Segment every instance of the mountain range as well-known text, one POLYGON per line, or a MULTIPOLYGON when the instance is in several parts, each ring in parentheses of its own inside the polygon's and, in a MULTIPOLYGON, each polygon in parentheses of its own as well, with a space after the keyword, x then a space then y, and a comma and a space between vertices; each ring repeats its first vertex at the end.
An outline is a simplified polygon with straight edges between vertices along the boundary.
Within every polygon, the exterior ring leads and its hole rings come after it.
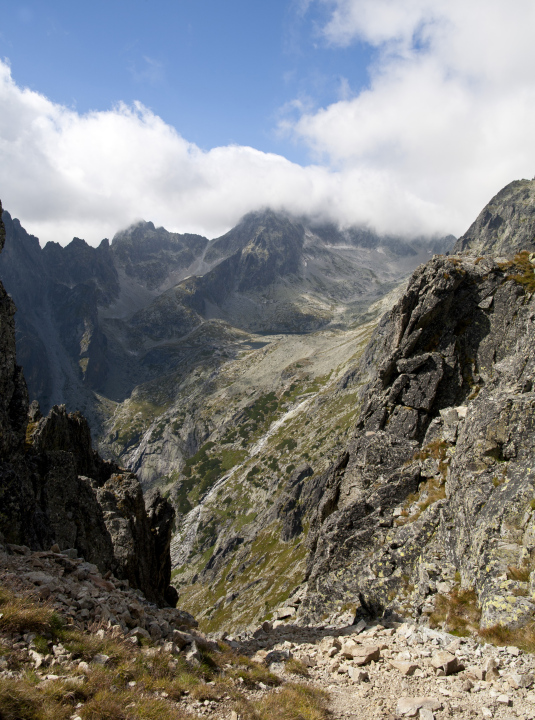
MULTIPOLYGON (((311 334, 325 329, 347 328, 363 317, 372 303, 396 286, 423 258, 452 245, 452 237, 430 241, 421 238, 381 237, 369 230, 352 228, 342 231, 331 225, 316 225, 268 211, 248 215, 230 232, 212 241, 200 236, 171 233, 148 222, 140 222, 94 248, 77 237, 65 247, 53 242, 41 248, 37 239, 25 232, 20 222, 5 212, 6 246, 0 261, 0 277, 15 300, 18 356, 24 369, 31 398, 38 400, 44 413, 59 402, 84 412, 103 453, 140 472, 144 482, 152 483, 171 468, 146 469, 129 455, 147 430, 176 399, 177 389, 200 373, 217 373, 221 366, 247 349, 267 342, 266 337, 311 334), (131 415, 132 406, 143 416, 125 423, 136 426, 118 433, 112 417, 131 415)), ((194 420, 195 432, 173 452, 173 466, 199 448, 197 437, 205 433, 194 420)))
POLYGON ((533 615, 532 525, 535 490, 529 459, 535 439, 531 422, 535 373, 532 363, 535 181, 522 180, 505 187, 486 207, 460 240, 380 237, 368 230, 320 225, 266 211, 247 216, 236 228, 217 240, 173 234, 141 222, 93 249, 77 238, 65 248, 50 243, 43 248, 4 212, 7 236, 0 274, 18 303, 17 338, 31 393, 44 405, 65 399, 88 412, 94 437, 107 457, 137 472, 145 489, 159 485, 178 515, 171 545, 172 578, 183 607, 197 615, 206 629, 243 627, 278 613, 281 606, 302 621, 338 621, 346 615, 408 614, 422 622, 448 622, 440 615, 450 594, 469 588, 478 607, 480 627, 525 625, 533 615))

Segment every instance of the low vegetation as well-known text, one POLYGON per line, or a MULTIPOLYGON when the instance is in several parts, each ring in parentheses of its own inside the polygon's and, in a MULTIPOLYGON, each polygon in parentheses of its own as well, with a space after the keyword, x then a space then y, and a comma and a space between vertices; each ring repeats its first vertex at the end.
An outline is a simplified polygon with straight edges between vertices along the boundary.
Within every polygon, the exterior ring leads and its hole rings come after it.
MULTIPOLYGON (((435 611, 430 617, 431 627, 443 627, 447 632, 462 637, 470 635, 475 635, 485 642, 500 646, 516 646, 528 653, 535 653, 535 622, 518 628, 514 628, 498 625, 486 628, 480 628, 479 624, 481 615, 477 595, 472 588, 465 589, 455 588, 447 595, 436 595, 435 611)), ((521 568, 509 568, 510 574, 515 575, 524 574, 521 568)))
POLYGON ((41 633, 48 632, 56 634, 62 625, 59 615, 48 604, 38 604, 27 598, 17 596, 8 589, 0 587, 0 633, 17 633, 28 632, 41 633))
POLYGON ((473 589, 464 589, 456 588, 448 595, 443 595, 439 594, 436 596, 435 611, 430 617, 432 627, 443 626, 445 630, 455 635, 462 636, 467 636, 472 633, 478 632, 481 612, 478 606, 477 596, 473 589))
POLYGON ((297 684, 288 684, 280 693, 268 695, 258 703, 238 703, 238 716, 243 720, 324 720, 328 717, 327 706, 327 694, 322 690, 305 685, 297 684))
POLYGON ((527 292, 531 293, 535 292, 535 276, 534 267, 530 260, 530 253, 527 251, 522 251, 515 255, 513 260, 509 262, 500 264, 502 269, 508 271, 506 278, 509 280, 513 280, 524 287, 527 292))
POLYGON ((531 653, 535 653, 535 623, 531 623, 521 628, 511 628, 499 625, 479 630, 480 637, 487 642, 500 646, 516 646, 525 651, 531 653))
POLYGON ((143 647, 135 647, 126 639, 101 632, 86 633, 73 628, 47 605, 0 587, 0 656, 11 677, 0 675, 0 719, 5 720, 66 720, 76 715, 85 720, 183 720, 195 718, 195 701, 223 703, 222 712, 229 716, 233 708, 245 720, 323 720, 326 716, 327 694, 297 683, 283 684, 279 678, 263 666, 236 652, 222 642, 218 650, 202 651, 199 666, 190 665, 183 656, 170 653, 145 641, 143 647), (69 660, 57 660, 51 669, 36 671, 27 653, 19 647, 27 643, 35 652, 48 653, 61 644, 69 660), (248 692, 261 686, 269 688, 260 700, 253 700, 248 692), (108 655, 105 665, 94 663, 97 654, 108 655))

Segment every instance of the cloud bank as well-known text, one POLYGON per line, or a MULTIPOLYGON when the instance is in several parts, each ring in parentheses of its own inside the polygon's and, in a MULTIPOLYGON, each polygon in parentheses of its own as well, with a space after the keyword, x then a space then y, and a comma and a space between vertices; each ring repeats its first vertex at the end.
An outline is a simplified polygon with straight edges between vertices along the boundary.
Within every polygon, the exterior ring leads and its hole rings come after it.
POLYGON ((329 10, 328 20, 322 30, 324 41, 335 47, 363 41, 377 48, 377 59, 370 71, 370 86, 353 97, 281 122, 281 129, 307 145, 315 155, 315 164, 303 167, 274 154, 234 145, 204 151, 180 136, 178 132, 141 104, 119 105, 108 111, 79 114, 15 83, 7 63, 0 62, 0 194, 5 207, 42 241, 55 240, 65 245, 75 234, 94 244, 141 217, 171 230, 200 232, 213 238, 231 227, 245 212, 266 206, 330 218, 342 224, 365 223, 385 232, 462 234, 489 198, 510 180, 535 175, 535 86, 532 75, 535 59, 531 31, 535 23, 535 6, 531 0, 516 0, 514 6, 492 0, 314 0, 329 10))
POLYGON ((420 199, 425 207, 436 204, 451 213, 452 224, 459 233, 490 196, 510 180, 535 175, 535 82, 534 78, 535 46, 531 38, 535 20, 535 4, 530 0, 516 0, 513 6, 500 0, 326 0, 316 0, 331 10, 330 20, 323 29, 324 38, 333 46, 346 46, 354 42, 365 42, 377 49, 377 59, 370 71, 370 87, 351 99, 337 103, 313 113, 306 113, 286 128, 308 144, 324 162, 342 172, 356 167, 388 178, 394 184, 420 199))

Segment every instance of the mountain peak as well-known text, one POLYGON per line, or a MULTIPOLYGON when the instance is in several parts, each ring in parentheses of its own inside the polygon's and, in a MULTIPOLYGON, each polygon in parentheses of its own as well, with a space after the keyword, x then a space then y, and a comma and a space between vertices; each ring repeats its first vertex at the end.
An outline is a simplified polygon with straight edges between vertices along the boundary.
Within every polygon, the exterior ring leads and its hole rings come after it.
POLYGON ((465 234, 457 242, 454 248, 454 252, 465 252, 478 255, 487 254, 510 255, 523 250, 535 250, 535 180, 522 179, 512 182, 499 191, 484 208, 465 234))

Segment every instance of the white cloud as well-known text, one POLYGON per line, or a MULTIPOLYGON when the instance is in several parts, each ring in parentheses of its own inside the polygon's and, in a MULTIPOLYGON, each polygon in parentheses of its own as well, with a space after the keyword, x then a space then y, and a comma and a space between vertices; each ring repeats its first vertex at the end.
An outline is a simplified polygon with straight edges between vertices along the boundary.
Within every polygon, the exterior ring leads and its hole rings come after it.
POLYGON ((359 40, 378 48, 378 60, 371 70, 371 86, 352 99, 344 100, 286 123, 286 129, 308 144, 323 161, 343 172, 356 168, 388 178, 388 182, 433 207, 440 207, 451 219, 452 230, 462 232, 489 198, 508 181, 535 174, 535 84, 533 76, 535 49, 531 34, 535 23, 535 4, 530 0, 518 0, 512 5, 499 0, 317 0, 331 9, 330 19, 322 31, 330 45, 346 46, 359 40))
POLYGON ((423 202, 404 188, 398 188, 385 173, 349 167, 338 173, 318 165, 304 168, 280 156, 241 146, 218 147, 206 152, 186 140, 145 107, 119 105, 111 111, 83 114, 56 104, 34 91, 19 88, 12 79, 8 65, 0 62, 0 196, 5 207, 42 241, 55 240, 65 245, 75 234, 94 244, 137 219, 144 218, 175 231, 197 231, 214 237, 232 227, 245 212, 264 206, 329 217, 343 223, 366 222, 386 230, 429 231, 450 229, 450 216, 423 202))
POLYGON ((265 206, 301 213, 324 215, 345 224, 366 223, 386 232, 463 232, 492 195, 510 180, 535 174, 535 86, 532 78, 535 50, 531 35, 535 22, 535 4, 530 0, 516 0, 513 6, 498 0, 347 0, 299 0, 304 10, 315 2, 328 7, 331 16, 323 29, 325 40, 334 47, 361 41, 378 48, 368 89, 319 110, 298 101, 288 104, 289 113, 280 126, 315 151, 318 163, 304 168, 276 155, 241 146, 227 146, 204 151, 179 135, 177 131, 140 104, 82 115, 16 84, 6 63, 0 63, 0 195, 6 207, 41 239, 66 243, 76 234, 94 244, 141 217, 176 231, 198 231, 212 237, 230 228, 245 212, 265 206))

